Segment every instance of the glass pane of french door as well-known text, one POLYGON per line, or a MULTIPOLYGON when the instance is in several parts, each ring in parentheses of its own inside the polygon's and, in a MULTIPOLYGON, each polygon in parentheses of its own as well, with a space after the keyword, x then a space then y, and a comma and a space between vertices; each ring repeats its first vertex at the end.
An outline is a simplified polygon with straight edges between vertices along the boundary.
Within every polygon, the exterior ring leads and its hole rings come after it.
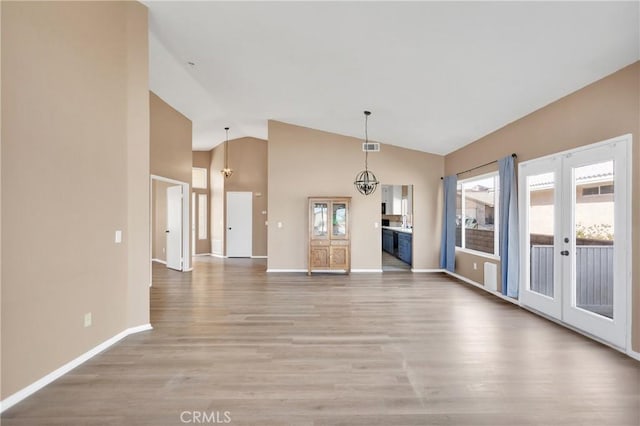
POLYGON ((575 275, 574 298, 576 307, 612 319, 614 314, 613 304, 614 296, 614 227, 615 223, 614 206, 614 160, 573 167, 572 187, 575 194, 573 217, 575 240, 575 275))
POLYGON ((528 211, 526 216, 528 220, 530 266, 529 271, 529 290, 551 298, 554 298, 554 253, 555 239, 554 235, 555 225, 555 206, 556 190, 555 173, 550 172, 535 175, 527 176, 528 211))

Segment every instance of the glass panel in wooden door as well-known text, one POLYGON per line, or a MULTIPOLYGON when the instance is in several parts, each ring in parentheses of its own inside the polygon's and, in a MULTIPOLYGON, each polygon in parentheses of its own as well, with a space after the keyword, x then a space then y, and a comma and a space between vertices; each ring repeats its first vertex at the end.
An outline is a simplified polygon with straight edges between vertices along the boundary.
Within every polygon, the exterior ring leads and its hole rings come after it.
POLYGON ((614 208, 614 164, 613 160, 574 168, 572 187, 575 194, 575 204, 573 210, 573 218, 575 241, 575 307, 612 319, 614 314, 613 309, 614 287, 614 229, 615 225, 614 208))
POLYGON ((560 198, 559 183, 561 160, 560 156, 530 161, 522 164, 519 169, 520 181, 520 209, 522 213, 521 228, 521 254, 520 298, 523 304, 554 318, 561 319, 562 311, 561 271, 559 259, 559 239, 557 235, 560 228, 560 198))
POLYGON ((530 255, 529 290, 553 299, 555 294, 554 285, 555 280, 554 271, 554 253, 555 239, 554 235, 555 223, 555 173, 544 173, 527 177, 528 215, 528 235, 530 255))
POLYGON ((311 238, 315 239, 328 237, 328 212, 329 206, 327 202, 314 202, 312 205, 311 219, 312 221, 311 233, 312 232, 311 238))
POLYGON ((348 233, 347 224, 347 207, 346 203, 334 202, 332 205, 332 238, 346 238, 348 233))
POLYGON ((562 236, 563 292, 563 321, 623 349, 627 343, 627 312, 630 295, 629 288, 630 276, 629 272, 630 232, 629 222, 630 208, 629 174, 630 138, 621 137, 607 144, 569 154, 563 160, 563 225, 562 236))

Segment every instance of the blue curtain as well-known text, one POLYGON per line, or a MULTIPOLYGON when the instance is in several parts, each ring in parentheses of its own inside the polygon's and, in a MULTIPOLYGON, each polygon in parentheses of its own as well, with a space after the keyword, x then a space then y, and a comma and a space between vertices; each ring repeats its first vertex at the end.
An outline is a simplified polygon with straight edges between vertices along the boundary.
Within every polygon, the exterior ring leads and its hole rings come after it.
POLYGON ((455 175, 444 177, 443 182, 444 195, 443 220, 441 246, 440 267, 449 271, 454 272, 455 268, 455 262, 456 216, 456 204, 457 176, 455 175))
POLYGON ((517 201, 517 185, 515 177, 514 158, 510 155, 498 160, 499 171, 500 189, 499 211, 500 221, 499 225, 500 231, 499 237, 500 241, 499 251, 501 263, 501 274, 502 294, 514 298, 518 298, 519 282, 519 235, 517 201))

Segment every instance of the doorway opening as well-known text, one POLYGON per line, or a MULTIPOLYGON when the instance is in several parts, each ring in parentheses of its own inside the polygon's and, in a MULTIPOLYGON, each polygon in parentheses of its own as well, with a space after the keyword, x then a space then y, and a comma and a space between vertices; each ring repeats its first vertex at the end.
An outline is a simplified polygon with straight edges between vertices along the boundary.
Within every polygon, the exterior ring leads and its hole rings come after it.
POLYGON ((401 271, 410 272, 412 267, 413 239, 413 185, 392 185, 382 184, 381 188, 382 192, 381 215, 382 233, 382 272, 401 271))
POLYGON ((150 256, 152 261, 163 264, 168 268, 184 272, 192 270, 190 236, 190 210, 189 183, 159 176, 152 175, 150 180, 151 190, 150 204, 151 220, 150 256))

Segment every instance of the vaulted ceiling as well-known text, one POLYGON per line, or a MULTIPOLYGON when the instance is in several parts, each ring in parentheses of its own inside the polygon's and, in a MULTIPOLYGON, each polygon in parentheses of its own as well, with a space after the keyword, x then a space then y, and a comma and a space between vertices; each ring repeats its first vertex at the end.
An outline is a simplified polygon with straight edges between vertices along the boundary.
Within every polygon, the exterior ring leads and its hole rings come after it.
POLYGON ((148 1, 150 20, 150 89, 193 121, 193 150, 207 150, 224 141, 224 126, 231 126, 230 137, 252 136, 267 139, 267 120, 272 119, 357 137, 364 137, 364 109, 374 112, 369 121, 369 139, 438 154, 447 154, 580 88, 640 59, 640 2, 229 2, 148 1))

